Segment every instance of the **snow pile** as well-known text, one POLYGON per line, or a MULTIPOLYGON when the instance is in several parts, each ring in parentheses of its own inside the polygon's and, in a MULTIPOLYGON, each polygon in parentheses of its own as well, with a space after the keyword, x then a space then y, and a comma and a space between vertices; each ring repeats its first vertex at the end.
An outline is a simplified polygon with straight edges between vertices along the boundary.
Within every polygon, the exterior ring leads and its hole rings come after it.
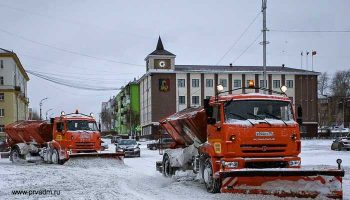
POLYGON ((182 170, 178 170, 174 173, 176 174, 171 177, 177 181, 193 181, 197 179, 197 174, 195 173, 191 170, 181 171, 182 170))
POLYGON ((191 145, 187 147, 182 149, 181 148, 175 149, 166 150, 166 152, 169 156, 171 164, 171 166, 180 167, 185 166, 192 160, 193 156, 198 154, 198 150, 196 149, 194 145, 191 145))
POLYGON ((107 168, 113 166, 123 167, 123 161, 118 159, 112 158, 70 158, 64 165, 64 166, 71 167, 78 167, 87 169, 88 168, 107 168))

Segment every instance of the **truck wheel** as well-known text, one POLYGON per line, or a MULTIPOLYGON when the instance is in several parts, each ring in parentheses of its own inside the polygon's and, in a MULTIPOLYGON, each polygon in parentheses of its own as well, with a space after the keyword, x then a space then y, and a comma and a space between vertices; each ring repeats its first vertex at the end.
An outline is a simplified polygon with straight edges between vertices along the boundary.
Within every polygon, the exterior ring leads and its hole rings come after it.
POLYGON ((154 150, 158 149, 154 146, 150 149, 154 150))
POLYGON ((219 193, 220 191, 221 184, 220 180, 213 177, 213 172, 211 160, 210 158, 207 158, 204 164, 204 169, 202 174, 205 185, 208 192, 213 193, 219 193))
POLYGON ((170 163, 170 159, 168 155, 166 154, 165 153, 163 160, 163 175, 166 177, 171 177, 173 173, 173 170, 170 163))
POLYGON ((24 159, 23 155, 21 155, 19 150, 16 146, 15 148, 12 148, 10 154, 10 159, 12 162, 13 163, 23 163, 24 159))
POLYGON ((51 160, 53 164, 58 164, 59 162, 59 155, 57 150, 55 149, 53 149, 52 152, 51 156, 51 160))

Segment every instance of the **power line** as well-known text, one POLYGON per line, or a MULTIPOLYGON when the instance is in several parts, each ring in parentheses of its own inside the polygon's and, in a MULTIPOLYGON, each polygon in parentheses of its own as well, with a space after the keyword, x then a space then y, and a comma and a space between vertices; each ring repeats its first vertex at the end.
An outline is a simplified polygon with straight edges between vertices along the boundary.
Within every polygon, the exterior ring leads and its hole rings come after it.
POLYGON ((0 33, 1 32, 5 33, 13 37, 16 37, 26 41, 28 41, 35 44, 47 47, 60 51, 72 54, 86 57, 98 60, 100 60, 115 63, 129 65, 136 66, 140 66, 144 67, 144 65, 137 64, 126 62, 118 61, 110 59, 102 58, 94 56, 87 54, 74 51, 61 48, 44 43, 33 40, 19 35, 15 33, 10 32, 3 29, 0 29, 0 33))
POLYGON ((277 29, 272 29, 269 31, 276 32, 287 32, 304 33, 350 33, 350 30, 287 30, 279 29, 281 30, 277 29))
MULTIPOLYGON (((43 62, 44 62, 58 66, 68 67, 72 69, 79 69, 86 70, 87 68, 85 67, 73 65, 60 64, 49 60, 44 59, 29 55, 18 52, 17 54, 21 55, 19 56, 24 56, 29 58, 43 62)), ((108 75, 111 75, 116 76, 111 73, 119 73, 115 75, 124 75, 136 74, 140 72, 126 73, 121 73, 116 70, 114 71, 103 70, 99 69, 98 72, 104 72, 106 72, 101 74, 108 75)), ((92 74, 84 73, 84 75, 96 75, 96 73, 92 74)), ((71 71, 70 74, 72 74, 71 71)), ((28 66, 27 64, 26 66, 28 66)), ((100 74, 102 73, 98 73, 100 74)))
POLYGON ((233 64, 243 55, 244 55, 249 48, 258 40, 262 33, 260 33, 248 47, 231 63, 233 64))
POLYGON ((94 24, 82 23, 84 22, 77 21, 71 18, 64 18, 51 15, 44 14, 30 11, 23 9, 19 8, 4 4, 0 4, 0 7, 3 7, 14 10, 21 13, 28 13, 26 14, 42 17, 49 18, 55 20, 59 20, 66 23, 82 26, 94 26, 95 28, 102 29, 117 31, 118 32, 126 35, 131 36, 137 37, 145 39, 154 39, 154 37, 146 36, 133 33, 129 33, 118 30, 112 28, 108 28, 103 26, 101 26, 94 24))
POLYGON ((258 16, 262 13, 260 11, 251 22, 245 29, 238 38, 230 47, 225 53, 218 61, 216 64, 217 66, 226 56, 237 44, 240 40, 245 34, 254 23, 257 20, 258 16))
POLYGON ((86 90, 103 91, 116 90, 120 90, 120 88, 108 87, 94 86, 85 84, 81 84, 72 82, 62 79, 34 72, 30 71, 27 70, 26 72, 32 75, 45 80, 48 81, 61 85, 62 85, 73 88, 86 90))

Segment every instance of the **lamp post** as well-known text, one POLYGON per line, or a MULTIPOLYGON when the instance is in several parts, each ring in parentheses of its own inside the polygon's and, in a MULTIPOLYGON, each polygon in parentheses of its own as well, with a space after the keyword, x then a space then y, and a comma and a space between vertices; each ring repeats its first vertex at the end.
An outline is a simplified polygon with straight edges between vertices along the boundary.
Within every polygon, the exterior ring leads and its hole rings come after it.
POLYGON ((40 120, 42 120, 42 109, 43 101, 49 99, 46 97, 42 99, 41 99, 39 104, 40 108, 40 120))
POLYGON ((48 112, 54 109, 52 108, 48 110, 47 110, 45 114, 46 118, 47 121, 48 118, 48 112))

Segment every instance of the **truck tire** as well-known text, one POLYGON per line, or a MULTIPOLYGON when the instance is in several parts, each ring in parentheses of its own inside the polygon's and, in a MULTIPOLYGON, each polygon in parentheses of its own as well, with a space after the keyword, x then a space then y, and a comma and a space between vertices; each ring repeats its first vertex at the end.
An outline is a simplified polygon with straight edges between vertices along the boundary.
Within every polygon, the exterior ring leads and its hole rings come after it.
POLYGON ((53 149, 51 155, 51 160, 53 164, 58 164, 59 162, 59 155, 57 150, 55 149, 53 149))
POLYGON ((163 175, 166 177, 171 177, 173 174, 173 168, 171 167, 170 160, 169 156, 166 153, 163 158, 163 175))
POLYGON ((211 193, 220 193, 221 183, 220 179, 217 179, 213 177, 213 172, 211 159, 209 158, 208 157, 204 163, 203 171, 202 176, 202 177, 204 181, 207 191, 211 193))
POLYGON ((18 147, 15 147, 11 149, 10 155, 10 159, 12 162, 13 163, 23 163, 25 161, 24 156, 20 154, 20 151, 18 147))
POLYGON ((154 146, 150 149, 154 150, 158 149, 154 146))

